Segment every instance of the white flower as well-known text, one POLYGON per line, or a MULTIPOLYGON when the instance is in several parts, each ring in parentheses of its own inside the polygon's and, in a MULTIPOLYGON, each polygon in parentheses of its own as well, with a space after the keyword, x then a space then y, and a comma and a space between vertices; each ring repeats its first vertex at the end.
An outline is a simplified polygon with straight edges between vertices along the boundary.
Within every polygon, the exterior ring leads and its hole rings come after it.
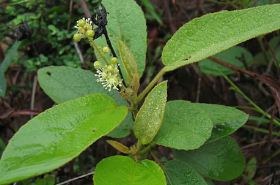
POLYGON ((91 20, 89 19, 91 18, 84 19, 86 18, 81 18, 83 19, 78 20, 76 25, 75 28, 77 29, 77 33, 73 36, 74 41, 78 42, 83 38, 87 38, 85 37, 92 38, 94 35, 93 24, 91 20))
POLYGON ((106 90, 111 91, 112 89, 119 90, 119 86, 120 88, 122 85, 122 80, 120 79, 119 72, 117 65, 111 64, 107 64, 109 65, 105 65, 105 66, 98 69, 97 68, 97 73, 98 74, 94 75, 98 77, 97 82, 100 82, 106 90))

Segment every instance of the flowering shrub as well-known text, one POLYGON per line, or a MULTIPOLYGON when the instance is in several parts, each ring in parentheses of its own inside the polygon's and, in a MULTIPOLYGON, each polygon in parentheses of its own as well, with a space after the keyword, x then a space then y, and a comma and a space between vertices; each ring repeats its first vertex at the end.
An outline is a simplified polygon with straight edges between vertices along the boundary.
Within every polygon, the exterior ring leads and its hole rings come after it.
POLYGON ((101 137, 106 136, 114 138, 106 142, 124 155, 109 156, 98 163, 95 169, 93 180, 95 185, 164 185, 168 184, 185 185, 206 185, 208 180, 228 181, 239 177, 244 169, 244 157, 236 141, 229 136, 246 123, 249 116, 236 108, 220 105, 197 103, 181 100, 167 101, 167 81, 158 83, 164 74, 191 63, 197 62, 256 36, 280 29, 280 5, 276 4, 235 11, 224 11, 206 15, 191 21, 178 30, 165 46, 162 55, 164 67, 147 86, 143 91, 139 93, 140 79, 145 68, 146 42, 147 35, 144 17, 141 10, 133 0, 104 0, 103 3, 109 13, 107 29, 110 42, 104 37, 95 38, 95 31, 98 26, 89 19, 82 19, 78 21, 76 27, 77 31, 73 37, 74 41, 79 42, 83 39, 88 41, 98 59, 94 63, 94 74, 90 71, 68 67, 58 67, 52 66, 41 69, 38 73, 38 79, 43 90, 58 104, 33 118, 16 133, 3 153, 0 163, 0 184, 7 184, 49 172, 69 162, 101 137), (172 154, 173 160, 162 160, 156 153, 157 146, 162 146, 173 149, 172 154), (132 134, 138 141, 131 146, 127 146, 113 139, 126 137, 132 134))

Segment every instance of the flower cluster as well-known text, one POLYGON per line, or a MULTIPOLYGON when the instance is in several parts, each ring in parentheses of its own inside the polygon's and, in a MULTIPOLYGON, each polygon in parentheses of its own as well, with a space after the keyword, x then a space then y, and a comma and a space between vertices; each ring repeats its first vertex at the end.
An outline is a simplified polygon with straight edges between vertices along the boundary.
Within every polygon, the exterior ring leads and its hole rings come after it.
MULTIPOLYGON (((105 62, 96 61, 94 64, 94 66, 97 71, 96 77, 97 76, 98 77, 97 82, 100 82, 103 86, 103 87, 109 91, 111 91, 111 89, 119 90, 119 86, 120 88, 122 85, 122 79, 120 78, 120 74, 119 72, 117 58, 115 57, 111 57, 110 55, 110 60, 106 60, 105 63, 106 64, 102 64, 105 62)), ((102 53, 106 55, 107 54, 111 55, 110 54, 110 50, 107 46, 102 49, 102 53)))
POLYGON ((81 39, 86 38, 93 38, 94 34, 95 34, 93 28, 93 24, 91 20, 90 19, 90 18, 85 18, 78 20, 76 25, 75 28, 77 29, 77 33, 75 33, 73 39, 75 42, 79 42, 81 39))
POLYGON ((112 89, 119 90, 120 87, 122 87, 122 80, 120 76, 120 72, 118 66, 118 60, 116 57, 112 57, 112 54, 109 47, 103 47, 102 50, 96 45, 93 38, 94 34, 93 28, 93 24, 91 20, 83 18, 77 21, 77 25, 74 27, 78 29, 73 38, 74 41, 79 42, 81 39, 86 38, 89 42, 90 46, 94 49, 100 61, 95 61, 94 66, 97 72, 95 76, 97 76, 98 77, 97 82, 100 82, 106 90, 111 91, 112 89))

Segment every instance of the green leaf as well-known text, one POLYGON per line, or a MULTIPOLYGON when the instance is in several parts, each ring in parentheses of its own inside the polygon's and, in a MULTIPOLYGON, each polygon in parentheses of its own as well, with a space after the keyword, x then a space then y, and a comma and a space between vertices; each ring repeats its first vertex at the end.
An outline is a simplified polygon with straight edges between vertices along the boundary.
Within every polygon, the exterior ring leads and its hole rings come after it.
POLYGON ((167 103, 162 126, 160 129, 158 134, 155 139, 156 143, 160 145, 177 149, 192 150, 198 148, 205 143, 210 136, 213 126, 211 119, 201 110, 190 102, 179 100, 175 101, 171 101, 167 103))
POLYGON ((125 156, 113 156, 103 160, 97 164, 94 177, 94 184, 97 185, 166 185, 166 180, 163 172, 159 166, 154 162, 147 159, 139 162, 134 161, 133 159, 125 156))
POLYGON ((118 43, 118 49, 121 61, 120 66, 121 66, 125 82, 126 81, 127 86, 132 86, 136 85, 137 86, 135 90, 137 93, 139 86, 139 77, 137 69, 137 64, 133 55, 129 49, 123 41, 119 40, 118 43), (133 82, 135 82, 138 84, 133 84, 133 82))
POLYGON ((246 166, 245 173, 246 171, 246 177, 249 179, 255 178, 254 177, 256 173, 257 167, 257 161, 255 157, 254 157, 252 158, 248 161, 248 162, 246 166))
POLYGON ((200 175, 191 167, 189 165, 178 160, 171 160, 173 161, 169 161, 164 165, 168 183, 168 185, 207 185, 207 184, 201 175, 200 175))
POLYGON ((60 104, 40 114, 28 122, 13 136, 5 150, 0 161, 0 184, 6 184, 25 179, 34 176, 49 172, 65 164, 80 154, 84 150, 101 137, 107 134, 119 125, 125 117, 127 113, 127 107, 123 106, 117 106, 113 99, 105 95, 99 94, 93 94, 60 104))
POLYGON ((247 114, 233 107, 226 106, 213 104, 197 103, 193 103, 193 106, 197 107, 198 109, 203 110, 206 115, 211 119, 214 126, 210 140, 210 142, 212 142, 216 140, 229 135, 233 133, 247 122, 248 118, 247 114))
MULTIPOLYGON (((111 40, 115 51, 117 51, 118 45, 119 40, 123 41, 130 50, 134 56, 137 63, 138 69, 139 77, 141 77, 145 68, 146 55, 147 45, 147 38, 146 23, 144 15, 141 9, 134 0, 103 0, 102 3, 105 7, 108 13, 108 25, 106 26, 110 39, 111 40)), ((106 42, 104 36, 97 40, 98 45, 103 45, 104 47, 106 42)))
POLYGON ((208 14, 199 18, 194 19, 180 28, 175 34, 167 43, 163 50, 163 57, 162 55, 163 62, 170 70, 175 69, 181 66, 199 61, 227 49, 240 43, 260 35, 268 33, 280 29, 280 4, 275 4, 273 5, 269 5, 246 9, 231 11, 224 11, 208 14))
POLYGON ((167 81, 164 81, 156 86, 148 95, 145 99, 145 100, 142 106, 136 116, 134 127, 134 131, 135 135, 140 141, 143 144, 149 144, 154 138, 158 132, 162 124, 166 102, 167 100, 167 81))
POLYGON ((21 43, 20 41, 16 41, 8 50, 3 61, 2 62, 0 66, 0 97, 6 96, 5 95, 7 87, 7 83, 5 79, 5 73, 13 61, 14 62, 18 57, 18 49, 21 43))
MULTIPOLYGON (((110 92, 104 89, 104 88, 100 83, 96 82, 97 79, 91 71, 76 68, 61 66, 51 66, 40 69, 38 72, 38 80, 41 87, 48 96, 57 103, 61 103, 70 100, 87 95, 93 93, 100 93, 105 94, 110 96, 120 105, 127 105, 127 102, 121 97, 117 91, 112 91, 110 92)), ((126 118, 120 126, 111 133, 108 136, 120 138, 121 137, 125 137, 130 134, 130 130, 133 124, 132 115, 129 113, 126 118)))
POLYGON ((211 179, 225 181, 231 180, 236 178, 240 176, 244 170, 245 162, 244 157, 237 143, 231 137, 226 137, 222 139, 212 143, 205 144, 200 148, 196 150, 186 152, 182 151, 174 151, 175 158, 181 161, 184 161, 195 169, 201 174, 211 179))
MULTIPOLYGON (((251 53, 246 49, 245 48, 236 46, 215 55, 214 57, 221 60, 222 61, 233 65, 241 68, 245 68, 247 66, 251 65, 253 61, 253 57, 251 53), (244 64, 245 62, 246 66, 244 64)), ((222 66, 218 64, 213 62, 209 59, 206 59, 198 63, 201 71, 206 74, 216 76, 220 76, 232 74, 235 72, 230 69, 222 66)))

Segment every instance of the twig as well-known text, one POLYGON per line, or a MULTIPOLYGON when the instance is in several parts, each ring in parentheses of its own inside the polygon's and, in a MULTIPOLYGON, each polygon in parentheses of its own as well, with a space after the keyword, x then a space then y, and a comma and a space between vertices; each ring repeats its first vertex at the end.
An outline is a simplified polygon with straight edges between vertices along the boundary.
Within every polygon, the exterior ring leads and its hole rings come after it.
POLYGON ((55 185, 62 185, 67 184, 74 181, 87 177, 94 174, 94 172, 91 172, 86 174, 73 178, 68 180, 57 184, 55 185))
MULTIPOLYGON (((33 82, 32 92, 31 99, 30 109, 33 110, 34 110, 35 98, 37 86, 37 76, 35 75, 33 82)), ((31 115, 30 118, 33 118, 33 115, 31 115)))
MULTIPOLYGON (((244 125, 243 127, 245 128, 254 130, 254 131, 266 134, 269 134, 270 132, 270 131, 265 129, 256 127, 249 125, 244 125)), ((280 133, 275 132, 271 132, 272 137, 273 136, 277 136, 280 137, 280 133)), ((266 140, 265 142, 267 142, 266 140)))
POLYGON ((73 0, 70 0, 69 7, 69 17, 67 25, 67 30, 69 30, 71 25, 71 21, 73 8, 73 0))
POLYGON ((81 8, 82 8, 86 18, 91 18, 91 13, 88 7, 86 2, 84 0, 80 0, 80 2, 81 8))
POLYGON ((225 75, 224 76, 225 80, 229 83, 234 91, 240 95, 250 104, 254 107, 257 112, 263 115, 269 119, 276 125, 280 126, 280 122, 272 117, 270 114, 265 111, 260 107, 252 100, 232 81, 225 75))
POLYGON ((77 53, 80 59, 80 62, 83 64, 84 63, 84 59, 78 44, 77 42, 74 42, 74 45, 77 53))
MULTIPOLYGON (((250 144, 247 145, 242 147, 243 150, 246 149, 253 147, 257 145, 262 145, 268 142, 266 141, 261 141, 259 142, 258 142, 250 144)), ((280 139, 276 139, 271 141, 273 143, 279 143, 280 141, 280 139)))
POLYGON ((201 85, 201 78, 199 75, 198 82, 196 95, 196 99, 195 102, 199 102, 200 97, 201 85))

